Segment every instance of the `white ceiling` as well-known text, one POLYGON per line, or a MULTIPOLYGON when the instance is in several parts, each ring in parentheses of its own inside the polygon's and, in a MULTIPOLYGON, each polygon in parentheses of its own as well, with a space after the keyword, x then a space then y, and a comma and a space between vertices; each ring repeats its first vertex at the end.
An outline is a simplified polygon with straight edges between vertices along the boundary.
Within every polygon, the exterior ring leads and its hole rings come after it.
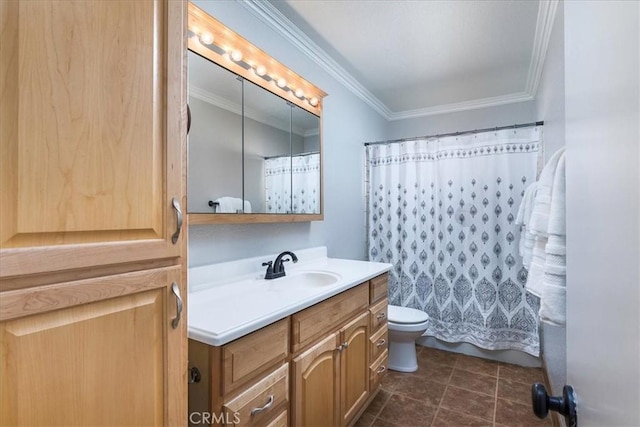
POLYGON ((482 1, 390 0, 381 1, 367 0, 316 1, 302 0, 271 0, 260 2, 241 2, 251 11, 274 28, 389 120, 393 120, 530 100, 535 96, 553 20, 557 0, 482 1))

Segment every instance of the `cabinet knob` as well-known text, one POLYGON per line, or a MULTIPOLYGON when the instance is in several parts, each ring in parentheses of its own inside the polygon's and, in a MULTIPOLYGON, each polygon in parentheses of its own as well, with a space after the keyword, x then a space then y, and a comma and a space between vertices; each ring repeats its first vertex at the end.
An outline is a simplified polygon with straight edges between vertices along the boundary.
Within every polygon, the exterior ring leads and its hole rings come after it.
POLYGON ((376 371, 376 374, 380 374, 385 372, 386 370, 386 366, 382 365, 384 366, 380 366, 376 371))
POLYGON ((343 348, 346 349, 350 346, 349 345, 348 341, 346 341, 342 343, 343 348))
POLYGON ((263 406, 261 407, 253 408, 251 411, 251 416, 254 416, 268 409, 273 406, 275 399, 274 395, 269 395, 267 403, 263 406))
POLYGON ((377 314, 376 318, 377 320, 381 320, 386 318, 386 313, 382 312, 382 313, 377 314))
POLYGON ((384 339, 382 339, 380 340, 376 343, 377 348, 378 347, 380 347, 386 344, 386 340, 384 339))

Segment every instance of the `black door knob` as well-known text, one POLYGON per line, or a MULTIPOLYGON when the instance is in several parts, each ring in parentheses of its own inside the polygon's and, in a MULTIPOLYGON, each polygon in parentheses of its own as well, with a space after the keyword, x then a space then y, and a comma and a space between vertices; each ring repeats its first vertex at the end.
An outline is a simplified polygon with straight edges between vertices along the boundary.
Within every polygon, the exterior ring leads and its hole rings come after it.
POLYGON ((544 385, 539 383, 534 383, 532 386, 532 404, 535 415, 540 418, 545 418, 549 411, 555 411, 564 416, 567 427, 577 427, 577 417, 575 399, 575 395, 572 386, 566 385, 563 388, 563 397, 549 396, 544 385))

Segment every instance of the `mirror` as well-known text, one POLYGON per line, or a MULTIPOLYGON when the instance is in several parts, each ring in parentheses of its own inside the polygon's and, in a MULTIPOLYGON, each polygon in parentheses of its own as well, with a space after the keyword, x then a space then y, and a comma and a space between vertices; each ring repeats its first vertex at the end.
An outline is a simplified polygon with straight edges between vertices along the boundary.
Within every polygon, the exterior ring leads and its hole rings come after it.
POLYGON ((189 50, 188 54, 189 74, 189 100, 192 126, 189 133, 188 212, 199 213, 223 213, 320 214, 320 153, 319 118, 189 50))
POLYGON ((318 117, 296 106, 292 106, 292 132, 300 137, 300 144, 292 146, 292 212, 299 214, 319 214, 321 203, 320 195, 321 177, 320 132, 320 121, 318 117))
POLYGON ((220 211, 216 206, 208 204, 224 197, 239 199, 243 198, 242 175, 243 158, 242 153, 242 84, 237 75, 190 51, 188 55, 189 85, 188 92, 189 107, 191 112, 191 126, 188 136, 188 168, 187 191, 188 197, 187 212, 210 213, 220 211))
POLYGON ((245 173, 245 195, 250 200, 255 201, 256 213, 291 213, 291 200, 290 169, 286 171, 283 169, 275 170, 269 166, 273 159, 282 158, 290 155, 293 142, 291 131, 291 108, 287 102, 281 98, 250 82, 245 81, 245 153, 244 157, 245 173), (274 181, 274 177, 281 178, 274 181), (277 185, 277 192, 273 191, 277 185))
POLYGON ((322 219, 321 107, 323 97, 327 95, 239 36, 189 2, 188 94, 191 117, 191 129, 188 135, 188 209, 190 223, 305 221, 322 219))

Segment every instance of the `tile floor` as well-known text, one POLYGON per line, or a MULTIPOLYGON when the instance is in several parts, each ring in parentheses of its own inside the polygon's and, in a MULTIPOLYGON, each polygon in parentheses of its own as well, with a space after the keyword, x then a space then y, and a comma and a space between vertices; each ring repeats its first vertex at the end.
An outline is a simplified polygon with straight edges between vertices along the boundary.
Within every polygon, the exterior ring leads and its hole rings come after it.
POLYGON ((527 368, 418 346, 418 371, 410 373, 389 372, 383 382, 381 391, 356 423, 356 427, 412 426, 552 426, 551 416, 541 421, 532 413, 531 404, 531 382, 543 382, 543 374, 540 368, 527 368))

